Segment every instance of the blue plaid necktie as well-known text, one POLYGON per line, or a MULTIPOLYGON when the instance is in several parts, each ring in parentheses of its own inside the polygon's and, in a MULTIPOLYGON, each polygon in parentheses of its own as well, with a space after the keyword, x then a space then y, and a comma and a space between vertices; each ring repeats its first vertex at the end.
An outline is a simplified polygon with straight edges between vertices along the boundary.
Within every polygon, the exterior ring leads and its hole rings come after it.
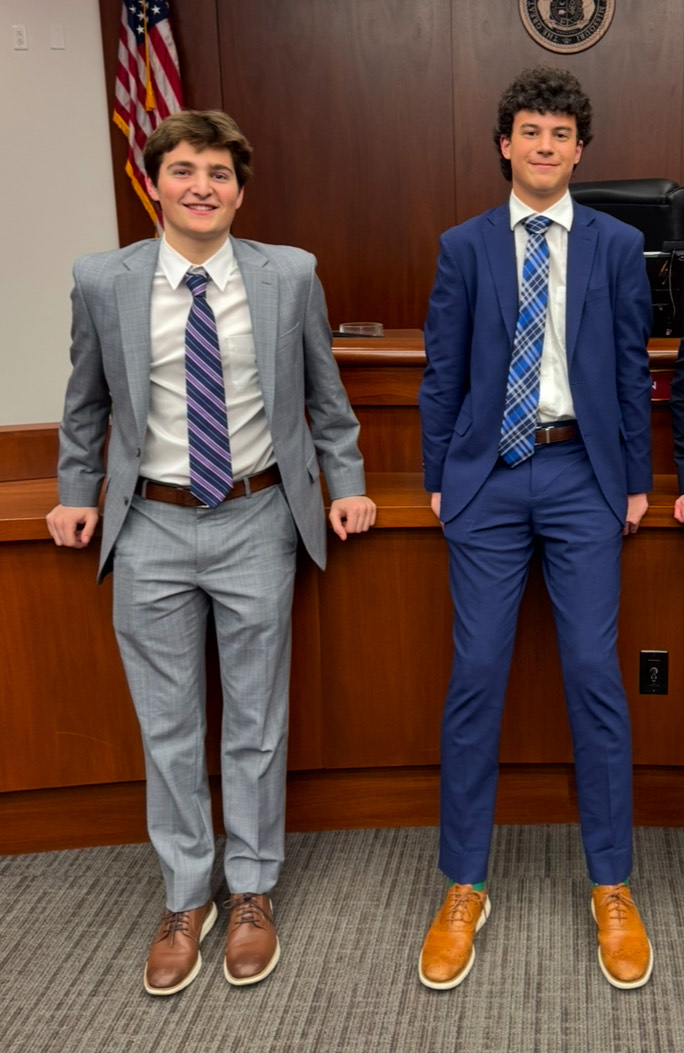
POLYGON ((536 215, 523 220, 523 224, 529 235, 524 255, 518 320, 514 339, 499 448, 500 455, 511 468, 532 456, 534 449, 534 436, 539 398, 539 376, 544 337, 548 297, 549 251, 546 239, 546 233, 553 220, 536 215))
POLYGON ((193 297, 185 332, 185 362, 190 475, 190 490, 201 502, 213 508, 222 502, 233 485, 231 457, 229 443, 223 372, 214 313, 206 299, 206 291, 209 279, 205 273, 188 272, 183 278, 193 297))

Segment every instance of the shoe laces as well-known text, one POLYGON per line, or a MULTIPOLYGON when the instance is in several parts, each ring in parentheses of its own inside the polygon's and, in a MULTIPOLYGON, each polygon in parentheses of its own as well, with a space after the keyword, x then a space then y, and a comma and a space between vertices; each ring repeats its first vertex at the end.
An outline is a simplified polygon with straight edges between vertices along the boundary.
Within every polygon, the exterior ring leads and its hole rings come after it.
POLYGON ((605 905, 610 920, 622 925, 627 921, 630 912, 631 904, 626 891, 624 888, 617 888, 606 896, 605 905))
POLYGON ((159 938, 160 941, 169 938, 172 944, 176 933, 181 933, 186 936, 190 936, 189 925, 189 911, 179 912, 173 912, 167 909, 164 913, 162 919, 163 932, 159 938))
POLYGON ((463 890, 454 894, 449 909, 449 921, 452 923, 471 924, 473 920, 473 913, 480 910, 482 906, 482 895, 474 890, 463 890))
POLYGON ((226 903, 232 923, 237 925, 246 924, 252 924, 258 927, 264 927, 265 923, 271 924, 271 920, 257 901, 256 894, 244 893, 231 895, 226 903))

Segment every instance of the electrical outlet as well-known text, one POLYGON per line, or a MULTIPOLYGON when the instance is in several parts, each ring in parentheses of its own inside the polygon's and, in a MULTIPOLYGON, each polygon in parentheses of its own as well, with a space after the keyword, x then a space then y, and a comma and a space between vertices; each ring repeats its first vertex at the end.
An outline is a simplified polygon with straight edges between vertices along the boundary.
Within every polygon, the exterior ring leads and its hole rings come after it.
POLYGON ((668 651, 661 650, 659 651, 641 651, 639 666, 639 694, 668 694, 668 651))
POLYGON ((50 48, 53 50, 65 50, 65 45, 64 30, 62 24, 52 24, 50 27, 50 48))
POLYGON ((26 29, 24 25, 14 25, 11 27, 12 31, 13 50, 28 50, 28 39, 26 29))

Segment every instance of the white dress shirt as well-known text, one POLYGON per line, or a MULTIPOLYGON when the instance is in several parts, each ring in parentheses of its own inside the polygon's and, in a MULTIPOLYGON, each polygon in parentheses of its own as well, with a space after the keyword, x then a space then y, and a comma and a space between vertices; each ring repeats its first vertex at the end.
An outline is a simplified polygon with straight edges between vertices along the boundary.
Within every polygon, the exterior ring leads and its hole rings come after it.
POLYGON ((193 265, 172 248, 163 237, 153 283, 151 302, 151 355, 148 423, 140 473, 144 477, 164 483, 187 486, 189 482, 189 462, 185 371, 185 328, 193 297, 183 280, 188 270, 206 272, 210 279, 205 297, 215 314, 224 376, 228 424, 234 479, 256 474, 274 463, 273 445, 264 409, 255 354, 251 317, 244 284, 229 237, 217 252, 200 266, 193 265))
POLYGON ((573 223, 573 208, 571 194, 567 190, 562 198, 542 213, 537 213, 510 192, 510 219, 515 238, 518 285, 520 291, 524 255, 528 236, 522 221, 532 215, 543 215, 553 221, 546 234, 549 251, 549 294, 544 341, 540 371, 540 395, 537 421, 543 423, 575 417, 569 382, 566 349, 567 258, 568 233, 573 223))

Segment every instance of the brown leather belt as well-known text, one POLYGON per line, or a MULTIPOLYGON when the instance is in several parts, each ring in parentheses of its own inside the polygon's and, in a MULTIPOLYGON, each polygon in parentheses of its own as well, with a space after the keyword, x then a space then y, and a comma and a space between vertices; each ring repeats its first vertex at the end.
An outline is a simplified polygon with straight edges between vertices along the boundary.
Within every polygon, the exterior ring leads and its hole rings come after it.
MULTIPOLYGON (((135 494, 146 499, 188 507, 208 507, 193 494, 188 487, 163 484, 139 477, 135 489, 135 494)), ((235 480, 233 487, 223 500, 228 500, 241 497, 278 484, 282 480, 278 466, 274 466, 245 479, 235 480)))
POLYGON ((571 421, 564 424, 553 424, 540 426, 535 430, 534 437, 535 445, 541 445, 570 440, 579 437, 579 430, 575 421, 571 421))

